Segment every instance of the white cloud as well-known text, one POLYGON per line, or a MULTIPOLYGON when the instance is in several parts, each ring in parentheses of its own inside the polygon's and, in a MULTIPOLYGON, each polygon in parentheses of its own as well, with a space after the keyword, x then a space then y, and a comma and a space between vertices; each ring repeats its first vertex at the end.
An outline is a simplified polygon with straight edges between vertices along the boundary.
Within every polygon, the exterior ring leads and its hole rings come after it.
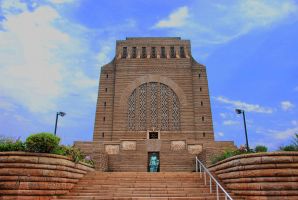
POLYGON ((297 126, 298 126, 298 120, 292 120, 291 123, 292 125, 297 126))
POLYGON ((154 27, 157 28, 175 28, 184 26, 187 22, 187 18, 189 17, 189 13, 188 8, 187 6, 183 6, 174 11, 169 15, 167 19, 164 19, 156 23, 154 27))
POLYGON ((290 0, 291 1, 267 1, 251 0, 247 0, 245 1, 240 1, 240 3, 238 7, 243 16, 247 21, 246 29, 250 29, 261 26, 268 26, 272 24, 281 20, 286 17, 290 14, 297 11, 297 7, 294 1, 290 0))
POLYGON ((224 119, 228 116, 227 115, 226 113, 220 113, 220 117, 224 119))
POLYGON ((57 4, 71 3, 75 2, 77 0, 47 0, 52 3, 57 4))
POLYGON ((287 111, 291 110, 296 106, 294 104, 289 101, 283 101, 280 103, 281 105, 282 110, 287 111))
POLYGON ((16 13, 20 12, 25 11, 27 10, 27 6, 26 3, 22 2, 18 0, 5 0, 1 2, 0 3, 0 7, 3 11, 5 15, 8 14, 12 13, 16 13))
POLYGON ((68 36, 52 27, 50 23, 57 18, 58 14, 52 9, 48 7, 42 7, 31 13, 28 11, 15 15, 8 15, 7 19, 3 24, 6 31, 0 33, 0 43, 2 47, 0 57, 1 58, 0 65, 0 87, 3 92, 2 94, 9 96, 26 105, 33 111, 41 110, 47 107, 53 108, 53 100, 62 93, 62 89, 59 86, 58 82, 62 80, 59 64, 49 64, 52 55, 51 50, 58 47, 58 43, 62 44, 68 41, 68 36), (46 104, 46 106, 41 105, 46 104))
POLYGON ((239 1, 236 1, 230 5, 222 4, 210 4, 211 6, 204 4, 204 10, 201 10, 202 2, 194 3, 189 10, 184 7, 184 11, 177 12, 180 8, 171 14, 170 14, 168 18, 160 21, 155 24, 154 28, 171 28, 168 33, 171 35, 179 35, 186 38, 190 38, 194 44, 201 46, 207 46, 225 43, 258 29, 265 29, 284 21, 287 19, 297 17, 298 6, 295 1, 291 0, 276 1, 268 0, 261 1, 257 0, 243 0, 239 1), (196 12, 198 9, 201 12, 196 12))
POLYGON ((18 114, 14 114, 13 116, 15 119, 16 120, 19 122, 23 123, 27 123, 31 121, 30 120, 18 114))
POLYGON ((231 100, 225 97, 219 96, 220 97, 215 97, 216 100, 222 103, 228 104, 233 106, 235 110, 237 108, 245 110, 247 112, 251 112, 264 113, 269 114, 273 112, 273 109, 264 107, 257 104, 251 104, 240 101, 235 100, 231 100))
POLYGON ((9 102, 8 101, 1 98, 0 99, 0 109, 1 109, 9 111, 13 111, 17 108, 16 107, 13 103, 9 102))
POLYGON ((295 133, 298 133, 298 127, 293 127, 295 128, 290 128, 285 130, 279 131, 272 131, 272 133, 271 133, 275 138, 279 140, 283 140, 288 139, 294 136, 295 133))
POLYGON ((1 92, 0 96, 4 96, 11 99, 31 112, 51 112, 57 109, 57 101, 75 91, 90 97, 90 91, 85 88, 97 87, 97 80, 87 76, 76 61, 82 55, 87 57, 88 49, 82 42, 83 41, 81 35, 77 36, 63 30, 67 28, 76 28, 76 34, 85 33, 83 29, 78 26, 73 25, 64 20, 54 8, 49 6, 41 6, 32 11, 30 11, 22 7, 22 11, 17 13, 10 10, 8 5, 5 19, 2 24, 5 31, 0 32, 0 88, 1 92), (63 23, 63 28, 59 28, 58 23, 63 23))
POLYGON ((218 132, 217 134, 222 137, 223 135, 224 137, 224 133, 222 132, 218 132))
POLYGON ((109 55, 112 51, 113 50, 112 48, 112 44, 103 44, 99 52, 96 57, 97 61, 98 61, 98 65, 102 66, 102 65, 106 64, 112 60, 110 59, 109 55))
POLYGON ((225 120, 224 122, 223 120, 223 125, 230 126, 235 125, 240 123, 238 121, 230 120, 225 120))

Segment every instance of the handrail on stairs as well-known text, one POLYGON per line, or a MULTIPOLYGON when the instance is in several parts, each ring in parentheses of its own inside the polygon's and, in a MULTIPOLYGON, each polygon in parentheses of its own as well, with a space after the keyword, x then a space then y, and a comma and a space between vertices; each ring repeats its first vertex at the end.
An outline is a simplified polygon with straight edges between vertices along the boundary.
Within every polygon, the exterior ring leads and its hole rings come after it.
POLYGON ((204 174, 204 182, 206 186, 207 184, 207 180, 206 173, 209 177, 210 193, 212 193, 212 179, 214 183, 215 183, 216 187, 216 196, 217 200, 219 200, 219 189, 223 192, 225 196, 225 200, 233 200, 231 196, 228 193, 220 184, 209 171, 200 160, 196 156, 196 172, 200 172, 200 176, 202 177, 202 171, 204 174))

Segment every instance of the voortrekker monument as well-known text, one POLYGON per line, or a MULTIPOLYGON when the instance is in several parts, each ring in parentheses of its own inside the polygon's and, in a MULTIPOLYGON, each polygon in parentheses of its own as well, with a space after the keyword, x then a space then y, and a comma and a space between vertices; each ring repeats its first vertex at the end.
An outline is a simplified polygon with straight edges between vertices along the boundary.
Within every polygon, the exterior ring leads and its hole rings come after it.
POLYGON ((228 148, 234 148, 233 142, 219 142, 214 140, 214 136, 206 70, 205 66, 199 63, 192 57, 190 40, 182 40, 178 37, 146 37, 138 38, 133 37, 117 41, 115 56, 111 62, 103 66, 101 70, 95 120, 93 142, 78 142, 74 144, 87 154, 92 156, 99 165, 107 161, 106 170, 111 171, 134 171, 145 172, 150 170, 150 160, 157 157, 158 162, 157 171, 193 171, 195 155, 209 164, 212 155, 228 148), (104 154, 108 156, 99 156, 104 154))

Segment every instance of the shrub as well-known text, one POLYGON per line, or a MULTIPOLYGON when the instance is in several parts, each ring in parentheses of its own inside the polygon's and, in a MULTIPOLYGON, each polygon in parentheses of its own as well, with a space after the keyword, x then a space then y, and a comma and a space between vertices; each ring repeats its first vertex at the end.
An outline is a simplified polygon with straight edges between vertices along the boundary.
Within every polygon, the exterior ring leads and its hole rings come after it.
POLYGON ((85 156, 80 150, 80 149, 70 146, 67 146, 61 145, 57 147, 53 152, 55 154, 67 156, 71 158, 74 162, 78 162, 84 159, 85 157, 85 156))
POLYGON ((298 151, 298 135, 296 132, 293 138, 292 143, 292 144, 284 146, 279 147, 279 150, 284 151, 298 151))
POLYGON ((68 155, 67 152, 67 150, 68 146, 60 145, 56 147, 52 152, 54 154, 66 156, 68 155))
POLYGON ((15 140, 11 138, 0 136, 0 152, 7 151, 23 151, 41 153, 51 153, 66 156, 72 159, 72 161, 76 162, 77 163, 81 161, 89 164, 93 166, 94 166, 94 162, 89 155, 88 157, 77 148, 73 146, 71 146, 59 145, 60 139, 60 138, 50 133, 39 133, 37 134, 33 134, 31 135, 27 138, 25 143, 24 143, 20 140, 15 140))
POLYGON ((268 150, 269 149, 265 146, 261 145, 257 145, 254 150, 256 152, 267 152, 268 150))
POLYGON ((74 162, 78 163, 79 161, 83 161, 86 156, 80 151, 80 149, 73 147, 69 149, 69 152, 68 152, 74 162))
POLYGON ((94 166, 95 163, 94 162, 90 156, 86 156, 83 161, 84 162, 89 164, 93 166, 94 166))
POLYGON ((228 150, 224 151, 224 152, 220 154, 215 156, 212 158, 211 159, 212 164, 214 164, 220 161, 233 156, 234 152, 235 151, 228 150))
POLYGON ((282 146, 278 148, 282 151, 298 151, 298 147, 294 145, 285 145, 287 146, 282 146))
POLYGON ((25 145, 22 141, 18 139, 19 140, 13 140, 15 139, 2 137, 0 139, 0 152, 9 151, 24 151, 25 149, 25 145))
POLYGON ((77 163, 81 161, 92 165, 92 166, 94 165, 94 161, 92 160, 90 156, 85 156, 85 154, 79 149, 73 146, 67 146, 61 145, 54 149, 54 151, 52 153, 60 155, 62 155, 66 156, 70 158, 75 162, 77 163))
POLYGON ((235 150, 226 150, 221 154, 217 155, 212 158, 211 159, 212 164, 214 164, 218 162, 233 156, 239 155, 243 154, 252 153, 251 151, 247 152, 246 147, 242 145, 237 149, 235 150))
POLYGON ((26 140, 26 150, 30 152, 45 153, 51 153, 58 147, 60 140, 60 138, 50 133, 40 133, 36 134, 33 134, 29 136, 26 140))

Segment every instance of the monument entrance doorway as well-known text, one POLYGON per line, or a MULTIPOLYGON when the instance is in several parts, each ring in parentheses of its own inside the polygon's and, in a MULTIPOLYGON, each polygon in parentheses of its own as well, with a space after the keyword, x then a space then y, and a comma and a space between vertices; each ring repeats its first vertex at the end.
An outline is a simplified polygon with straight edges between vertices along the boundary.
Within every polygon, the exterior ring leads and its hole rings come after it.
POLYGON ((147 171, 150 172, 159 172, 160 170, 160 165, 159 152, 148 152, 148 158, 147 171))

